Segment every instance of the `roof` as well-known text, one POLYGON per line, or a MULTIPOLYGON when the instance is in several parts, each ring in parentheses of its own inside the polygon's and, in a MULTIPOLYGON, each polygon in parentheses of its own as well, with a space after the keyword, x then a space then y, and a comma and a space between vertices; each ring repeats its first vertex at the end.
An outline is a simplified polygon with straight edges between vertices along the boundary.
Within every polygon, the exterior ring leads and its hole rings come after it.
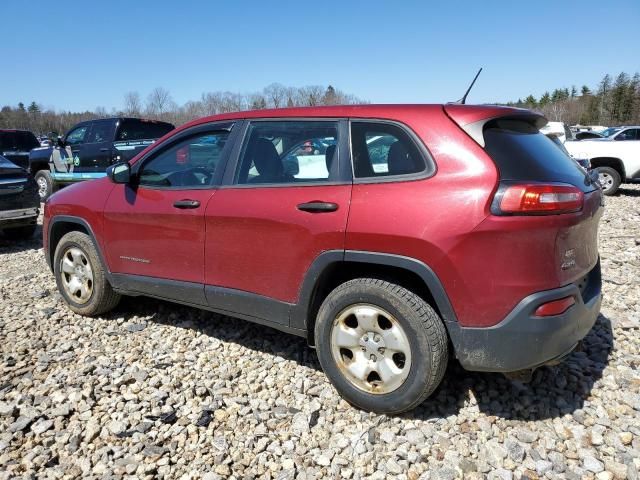
POLYGON ((182 130, 193 126, 218 121, 242 119, 277 118, 289 117, 294 118, 327 118, 342 117, 387 119, 391 120, 416 115, 441 114, 446 107, 447 113, 451 112, 464 119, 463 123, 469 123, 511 112, 522 112, 527 110, 491 105, 425 104, 367 104, 365 105, 345 105, 289 108, 254 110, 224 113, 200 118, 181 126, 177 130, 182 130))

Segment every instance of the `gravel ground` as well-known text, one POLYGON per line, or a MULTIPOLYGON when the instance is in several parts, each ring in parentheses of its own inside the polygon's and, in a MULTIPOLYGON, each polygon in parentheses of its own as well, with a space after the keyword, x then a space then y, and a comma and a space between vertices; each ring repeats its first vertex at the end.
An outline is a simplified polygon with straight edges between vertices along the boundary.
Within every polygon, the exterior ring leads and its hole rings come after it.
POLYGON ((316 356, 303 340, 239 320, 148 299, 126 299, 117 310, 105 318, 89 319, 72 314, 64 305, 44 261, 39 239, 12 245, 0 237, 0 478, 130 477, 135 478, 357 478, 440 479, 469 478, 638 478, 640 459, 640 187, 627 187, 616 197, 608 199, 600 237, 605 297, 602 314, 579 350, 560 366, 540 368, 530 384, 509 381, 500 375, 467 373, 451 360, 444 383, 431 398, 416 410, 393 418, 358 411, 340 399, 320 369, 316 356))

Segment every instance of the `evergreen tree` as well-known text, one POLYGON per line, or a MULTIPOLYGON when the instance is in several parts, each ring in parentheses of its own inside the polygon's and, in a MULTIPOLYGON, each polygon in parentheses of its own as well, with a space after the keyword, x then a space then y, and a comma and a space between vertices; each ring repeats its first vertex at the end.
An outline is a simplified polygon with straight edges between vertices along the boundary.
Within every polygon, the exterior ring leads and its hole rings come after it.
POLYGON ((550 92, 545 92, 541 97, 539 103, 540 107, 544 107, 547 105, 551 102, 551 97, 549 93, 550 92))
POLYGON ((32 101, 28 108, 28 112, 32 114, 35 114, 40 112, 40 108, 39 107, 36 103, 35 101, 32 101))
POLYGON ((587 85, 583 85, 581 88, 581 92, 582 96, 586 96, 591 95, 591 91, 587 85))

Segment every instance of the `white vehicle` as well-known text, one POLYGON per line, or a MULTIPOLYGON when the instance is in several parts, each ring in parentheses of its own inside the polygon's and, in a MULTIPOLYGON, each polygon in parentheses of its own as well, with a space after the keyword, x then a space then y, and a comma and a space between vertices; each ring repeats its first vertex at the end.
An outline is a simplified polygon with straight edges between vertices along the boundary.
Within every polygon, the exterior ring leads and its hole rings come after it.
POLYGON ((597 170, 603 190, 606 195, 613 195, 618 189, 621 183, 630 182, 640 182, 640 126, 628 126, 621 129, 608 137, 566 142, 565 146, 571 155, 578 158, 589 158, 592 168, 597 170))
POLYGON ((546 135, 554 135, 564 144, 568 140, 573 140, 574 138, 572 133, 568 126, 562 122, 550 121, 545 126, 540 129, 540 132, 546 135))

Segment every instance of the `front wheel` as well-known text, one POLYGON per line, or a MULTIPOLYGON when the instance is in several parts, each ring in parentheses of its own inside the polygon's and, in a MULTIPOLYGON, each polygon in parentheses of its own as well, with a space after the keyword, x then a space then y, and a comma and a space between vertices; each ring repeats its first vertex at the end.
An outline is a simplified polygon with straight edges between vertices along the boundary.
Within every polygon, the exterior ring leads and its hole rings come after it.
POLYGON ((56 248, 54 256, 54 272, 57 285, 59 291, 72 311, 79 314, 89 316, 95 316, 113 309, 119 303, 120 295, 113 290, 107 278, 106 273, 93 242, 87 234, 73 230, 62 237, 56 248))
POLYGON ((54 182, 50 172, 46 170, 41 170, 36 173, 34 177, 38 187, 38 193, 41 201, 44 202, 54 191, 54 182))
POLYGON ((359 408, 380 413, 394 414, 413 409, 425 400, 438 386, 444 375, 448 358, 447 334, 444 325, 432 307, 412 292, 400 286, 381 280, 369 278, 359 278, 344 283, 331 292, 320 307, 315 327, 316 348, 323 369, 338 391, 348 402, 359 408))
POLYGON ((621 183, 621 176, 618 171, 613 168, 609 167, 598 167, 597 169, 599 181, 605 195, 613 195, 617 192, 619 187, 621 183))

